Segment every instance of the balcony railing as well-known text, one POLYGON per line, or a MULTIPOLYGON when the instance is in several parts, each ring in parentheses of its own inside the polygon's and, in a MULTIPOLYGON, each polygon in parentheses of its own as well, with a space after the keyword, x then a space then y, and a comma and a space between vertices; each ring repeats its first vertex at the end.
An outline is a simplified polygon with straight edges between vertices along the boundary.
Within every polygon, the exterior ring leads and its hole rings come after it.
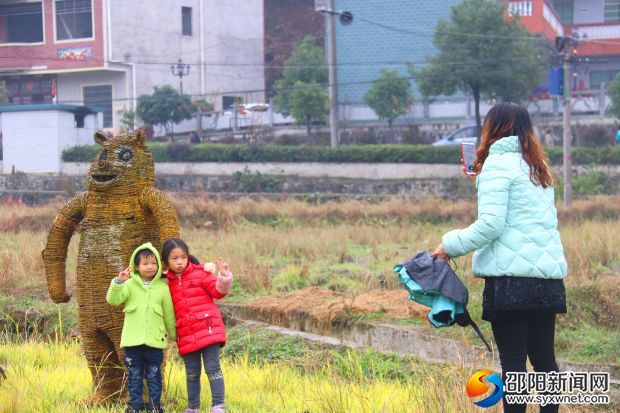
POLYGON ((543 17, 554 31, 555 31, 558 36, 564 36, 564 29, 563 25, 561 21, 551 7, 549 7, 547 3, 543 1, 543 17))
POLYGON ((616 24, 612 25, 607 24, 605 25, 597 25, 577 26, 573 26, 573 31, 579 34, 581 38, 588 39, 616 39, 620 38, 620 24, 616 24))
POLYGON ((510 1, 508 4, 508 12, 510 16, 533 16, 533 8, 532 1, 510 1))

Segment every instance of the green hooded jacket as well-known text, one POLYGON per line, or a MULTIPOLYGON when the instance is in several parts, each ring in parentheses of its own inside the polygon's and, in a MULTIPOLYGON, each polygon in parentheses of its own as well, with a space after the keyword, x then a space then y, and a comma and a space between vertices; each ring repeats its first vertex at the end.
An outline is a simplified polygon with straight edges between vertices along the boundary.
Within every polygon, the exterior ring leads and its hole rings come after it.
POLYGON ((122 283, 118 283, 115 277, 111 282, 106 298, 108 303, 112 305, 119 305, 125 303, 124 311, 125 315, 120 346, 125 347, 144 345, 162 349, 168 346, 167 336, 174 340, 176 336, 175 325, 175 313, 168 285, 161 279, 162 271, 161 259, 158 252, 151 243, 145 243, 137 248, 132 254, 129 265, 132 278, 122 283), (144 284, 140 275, 134 267, 134 259, 139 250, 148 249, 155 255, 158 265, 158 271, 148 287, 144 284))

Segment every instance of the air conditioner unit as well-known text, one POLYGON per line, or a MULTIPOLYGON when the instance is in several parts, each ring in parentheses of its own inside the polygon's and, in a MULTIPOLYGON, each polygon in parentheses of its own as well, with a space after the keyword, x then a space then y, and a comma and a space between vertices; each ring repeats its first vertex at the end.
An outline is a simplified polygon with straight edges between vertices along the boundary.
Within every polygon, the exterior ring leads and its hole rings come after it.
POLYGON ((114 106, 115 111, 120 112, 122 112, 126 110, 125 104, 123 103, 116 103, 114 106))

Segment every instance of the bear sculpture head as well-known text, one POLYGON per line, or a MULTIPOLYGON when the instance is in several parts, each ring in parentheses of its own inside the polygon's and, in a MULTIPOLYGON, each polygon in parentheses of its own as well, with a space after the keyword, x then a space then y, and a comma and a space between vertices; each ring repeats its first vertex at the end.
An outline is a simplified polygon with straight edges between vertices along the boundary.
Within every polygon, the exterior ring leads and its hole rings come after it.
POLYGON ((102 148, 92 161, 88 177, 88 191, 105 192, 127 187, 142 187, 154 185, 154 165, 152 156, 146 145, 146 135, 143 130, 138 130, 134 133, 123 132, 116 135, 106 132, 96 132, 94 136, 95 140, 102 148))

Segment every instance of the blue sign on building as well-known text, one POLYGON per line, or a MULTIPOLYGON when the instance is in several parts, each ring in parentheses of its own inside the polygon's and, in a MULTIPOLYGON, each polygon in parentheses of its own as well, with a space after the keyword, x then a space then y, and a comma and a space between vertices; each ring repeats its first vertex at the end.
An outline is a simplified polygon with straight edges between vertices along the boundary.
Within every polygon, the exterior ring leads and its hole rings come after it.
POLYGON ((564 96, 564 84, 563 67, 553 67, 549 69, 549 89, 550 95, 555 96, 564 96))

